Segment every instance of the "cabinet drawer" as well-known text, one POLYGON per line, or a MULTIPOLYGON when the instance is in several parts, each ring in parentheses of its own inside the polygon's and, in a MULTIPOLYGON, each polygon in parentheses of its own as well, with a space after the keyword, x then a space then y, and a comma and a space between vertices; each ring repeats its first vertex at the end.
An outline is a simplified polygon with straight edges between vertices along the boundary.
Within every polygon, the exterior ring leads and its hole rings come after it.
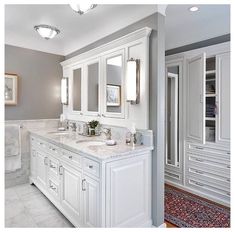
POLYGON ((91 160, 87 158, 84 158, 83 161, 83 169, 84 171, 93 175, 99 178, 100 174, 99 176, 100 167, 99 169, 99 163, 95 161, 91 160))
POLYGON ((47 142, 44 141, 38 138, 32 137, 31 136, 31 141, 33 145, 38 147, 40 149, 46 151, 48 150, 48 146, 47 142))
POLYGON ((186 150, 191 151, 193 150, 194 151, 205 154, 217 156, 221 156, 225 158, 226 159, 230 160, 230 151, 226 149, 214 148, 208 147, 198 144, 190 143, 186 143, 186 150))
POLYGON ((165 180, 168 181, 166 180, 173 182, 179 183, 182 184, 182 174, 180 173, 178 173, 174 171, 166 170, 165 168, 165 180))
POLYGON ((199 180, 199 179, 195 177, 190 176, 186 178, 186 186, 187 186, 193 189, 198 192, 198 191, 207 196, 211 198, 211 197, 219 199, 227 204, 229 204, 230 200, 230 191, 223 188, 220 188, 219 186, 211 184, 204 180, 199 180))
POLYGON ((49 157, 48 164, 48 169, 49 175, 51 175, 57 177, 59 176, 59 162, 51 157, 49 157))
POLYGON ((81 156, 72 152, 65 150, 63 150, 62 153, 62 158, 61 156, 62 160, 63 160, 67 162, 76 167, 77 167, 81 168, 82 164, 81 166, 82 159, 81 161, 81 156))
POLYGON ((214 158, 208 157, 194 153, 188 152, 186 154, 186 166, 189 167, 193 166, 195 167, 199 167, 203 170, 212 170, 216 171, 216 172, 227 176, 228 178, 230 174, 230 166, 229 162, 223 159, 214 158))
POLYGON ((57 146, 50 143, 49 143, 45 146, 47 146, 47 151, 48 153, 53 155, 58 156, 60 155, 60 148, 57 146))
POLYGON ((59 184, 54 179, 49 177, 48 182, 48 188, 50 193, 57 199, 59 199, 59 184))

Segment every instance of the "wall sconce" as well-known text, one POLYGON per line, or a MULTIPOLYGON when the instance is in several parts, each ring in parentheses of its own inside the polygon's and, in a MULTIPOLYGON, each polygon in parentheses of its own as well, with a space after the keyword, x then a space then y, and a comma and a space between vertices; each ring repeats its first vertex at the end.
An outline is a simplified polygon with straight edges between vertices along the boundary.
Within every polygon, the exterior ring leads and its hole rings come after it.
POLYGON ((131 59, 127 60, 127 67, 126 86, 126 96, 127 102, 129 102, 132 104, 138 104, 140 101, 140 60, 138 59, 129 58, 131 59))
POLYGON ((68 105, 68 79, 69 78, 65 77, 61 79, 61 103, 65 105, 68 105))

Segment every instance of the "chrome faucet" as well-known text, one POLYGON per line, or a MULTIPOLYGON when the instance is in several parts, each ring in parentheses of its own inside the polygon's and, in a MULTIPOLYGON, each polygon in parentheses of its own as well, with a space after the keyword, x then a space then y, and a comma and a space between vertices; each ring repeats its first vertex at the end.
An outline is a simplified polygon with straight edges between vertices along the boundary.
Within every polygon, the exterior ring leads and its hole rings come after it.
POLYGON ((102 133, 104 133, 106 137, 106 140, 111 140, 111 136, 112 136, 111 132, 111 128, 103 128, 102 133))

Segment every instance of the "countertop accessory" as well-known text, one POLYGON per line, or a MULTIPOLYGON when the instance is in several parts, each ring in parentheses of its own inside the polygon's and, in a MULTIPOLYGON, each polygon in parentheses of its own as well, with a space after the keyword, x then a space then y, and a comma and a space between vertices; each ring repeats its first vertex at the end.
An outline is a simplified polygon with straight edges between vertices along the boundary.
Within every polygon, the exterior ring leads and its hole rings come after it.
POLYGON ((106 145, 111 146, 112 146, 116 145, 116 141, 111 139, 110 140, 106 140, 106 145))

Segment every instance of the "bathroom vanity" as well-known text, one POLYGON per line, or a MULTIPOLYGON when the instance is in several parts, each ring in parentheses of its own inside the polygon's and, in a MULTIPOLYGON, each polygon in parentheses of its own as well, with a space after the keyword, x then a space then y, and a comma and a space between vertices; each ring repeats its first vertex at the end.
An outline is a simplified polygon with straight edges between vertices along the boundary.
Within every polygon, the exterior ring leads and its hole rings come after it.
POLYGON ((30 133, 31 155, 31 167, 30 182, 36 185, 40 190, 66 217, 75 227, 148 227, 152 225, 151 214, 151 155, 153 147, 143 145, 129 146, 120 142, 113 146, 107 146, 103 140, 98 136, 89 138, 80 136, 73 132, 51 132, 43 130, 30 133))

